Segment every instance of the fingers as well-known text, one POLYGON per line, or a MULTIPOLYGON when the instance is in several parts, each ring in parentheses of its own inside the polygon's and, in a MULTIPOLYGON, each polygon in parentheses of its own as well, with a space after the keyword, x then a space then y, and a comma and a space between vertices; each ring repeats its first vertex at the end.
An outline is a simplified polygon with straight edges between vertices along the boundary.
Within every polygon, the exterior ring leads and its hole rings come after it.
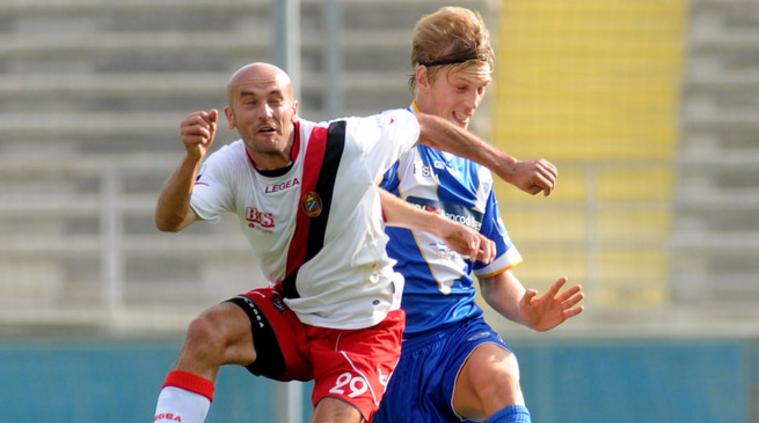
POLYGON ((523 296, 521 302, 524 304, 530 304, 535 296, 537 295, 537 291, 533 289, 528 289, 523 296))
POLYGON ((494 260, 496 252, 495 243, 480 233, 470 228, 458 224, 458 229, 445 238, 447 244, 451 248, 463 256, 472 260, 481 262, 488 264, 494 260))
POLYGON ((454 228, 444 239, 449 248, 450 248, 463 256, 475 259, 477 258, 479 247, 479 240, 476 233, 470 229, 462 225, 456 224, 451 222, 454 228))
POLYGON ((579 306, 579 307, 568 309, 563 311, 562 314, 565 319, 568 319, 577 315, 578 315, 584 311, 584 307, 583 306, 579 306))
POLYGON ((562 302, 567 301, 568 299, 576 294, 581 293, 579 294, 584 295, 580 292, 582 291, 582 286, 578 284, 574 286, 557 296, 556 299, 557 301, 562 302))
POLYGON ((555 187, 558 171, 555 165, 544 159, 522 161, 519 166, 519 172, 522 176, 522 181, 516 184, 528 193, 534 195, 542 191, 545 197, 551 194, 555 187))
POLYGON ((211 109, 206 113, 202 116, 204 120, 209 126, 212 136, 215 135, 219 114, 218 109, 211 109))
POLYGON ((572 307, 578 303, 584 298, 584 294, 580 293, 577 294, 563 301, 561 301, 561 304, 562 308, 568 309, 572 307))
POLYGON ((489 239, 478 233, 479 239, 479 247, 476 256, 475 256, 477 260, 486 264, 490 263, 494 260, 495 256, 495 243, 489 239))
POLYGON ((544 196, 549 196, 555 187, 557 175, 557 169, 553 164, 543 159, 539 159, 536 163, 537 172, 535 176, 536 181, 535 184, 543 188, 544 196))
POLYGON ((480 239, 476 236, 472 236, 472 234, 468 234, 470 239, 467 242, 467 250, 465 255, 476 260, 479 255, 480 239))
POLYGON ((213 142, 216 132, 219 113, 215 108, 208 111, 200 111, 192 113, 185 118, 181 123, 180 128, 182 139, 187 149, 195 152, 199 146, 207 148, 213 142))
POLYGON ((525 190, 526 192, 532 195, 535 195, 545 190, 544 189, 544 188, 540 186, 536 185, 532 185, 525 190))
POLYGON ((558 176, 558 170, 556 166, 552 163, 546 160, 541 158, 538 162, 542 170, 546 171, 551 181, 555 182, 558 176))
POLYGON ((181 128, 181 133, 183 137, 197 137, 201 138, 210 139, 212 133, 210 125, 208 126, 197 124, 189 124, 181 128))
POLYGON ((208 118, 210 123, 214 124, 217 123, 218 119, 219 113, 217 109, 211 109, 208 114, 208 118))
MULTIPOLYGON (((572 287, 556 297, 556 301, 560 303, 564 320, 575 316, 583 312, 584 306, 574 307, 584 299, 584 294, 582 291, 582 286, 578 284, 572 287)), ((555 287, 560 280, 566 282, 566 278, 561 278, 555 285, 555 287)))
POLYGON ((549 289, 546 294, 546 296, 551 298, 555 297, 561 288, 567 281, 568 280, 566 277, 562 277, 556 281, 549 289))

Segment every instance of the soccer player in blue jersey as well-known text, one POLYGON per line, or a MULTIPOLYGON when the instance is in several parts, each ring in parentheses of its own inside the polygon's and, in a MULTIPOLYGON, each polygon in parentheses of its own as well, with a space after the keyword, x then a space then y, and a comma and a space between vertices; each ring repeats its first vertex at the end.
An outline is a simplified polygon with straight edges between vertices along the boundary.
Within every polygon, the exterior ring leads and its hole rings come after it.
MULTIPOLYGON (((523 260, 508 235, 500 216, 490 172, 476 163, 430 147, 419 145, 405 154, 385 175, 382 187, 420 208, 437 211, 454 220, 474 228, 496 243, 496 258, 490 265, 474 261, 451 250, 433 235, 401 228, 386 228, 391 240, 387 248, 390 256, 399 262, 394 268, 406 277, 402 305, 408 315, 401 355, 374 423, 435 422, 470 420, 493 422, 531 422, 520 385, 517 359, 501 338, 483 319, 483 310, 475 303, 476 291, 472 274, 476 275, 484 300, 501 315, 537 331, 549 330, 581 312, 582 289, 579 285, 563 290, 567 278, 560 278, 540 297, 535 290, 526 290, 510 269, 523 260)), ((415 27, 411 58, 414 71, 409 82, 414 92, 413 111, 441 116, 463 128, 467 127, 486 91, 494 64, 494 54, 486 27, 480 15, 467 9, 448 7, 422 18, 415 27)), ((530 166, 537 169, 541 182, 513 180, 509 182, 530 193, 550 194, 557 174, 553 164, 542 159, 526 162, 515 161, 514 166, 530 166)))

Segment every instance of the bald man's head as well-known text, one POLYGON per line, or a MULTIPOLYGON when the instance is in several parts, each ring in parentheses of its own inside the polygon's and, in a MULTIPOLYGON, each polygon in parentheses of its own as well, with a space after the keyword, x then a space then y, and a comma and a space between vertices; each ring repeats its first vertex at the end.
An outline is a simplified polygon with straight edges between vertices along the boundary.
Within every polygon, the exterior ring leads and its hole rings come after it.
POLYGON ((233 73, 228 82, 227 87, 229 103, 231 106, 239 95, 241 87, 246 86, 262 87, 271 86, 275 86, 282 90, 282 94, 292 100, 294 92, 291 79, 286 72, 275 65, 263 62, 255 62, 243 66, 233 73))
POLYGON ((292 145, 294 130, 299 104, 293 97, 293 85, 286 72, 271 64, 258 62, 245 65, 233 73, 227 85, 229 104, 224 110, 230 129, 236 129, 245 142, 248 152, 254 159, 259 169, 276 168, 287 165, 290 159, 289 152, 292 145))

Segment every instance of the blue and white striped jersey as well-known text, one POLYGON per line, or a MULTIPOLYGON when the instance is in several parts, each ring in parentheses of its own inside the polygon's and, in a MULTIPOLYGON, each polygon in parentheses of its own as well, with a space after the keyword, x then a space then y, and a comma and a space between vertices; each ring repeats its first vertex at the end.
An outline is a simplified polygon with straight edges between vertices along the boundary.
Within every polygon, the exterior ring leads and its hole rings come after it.
POLYGON ((518 264, 522 259, 509 237, 501 219, 493 187, 493 177, 488 169, 469 160, 423 145, 418 145, 406 153, 385 173, 381 187, 420 208, 445 214, 448 218, 473 228, 496 243, 496 259, 488 265, 470 260, 451 250, 443 241, 428 233, 393 227, 385 228, 390 240, 387 246, 389 256, 398 261, 394 269, 405 276, 402 305, 407 315, 406 334, 414 334, 445 326, 467 318, 481 315, 482 311, 475 301, 476 291, 472 274, 482 277, 494 276, 518 264))

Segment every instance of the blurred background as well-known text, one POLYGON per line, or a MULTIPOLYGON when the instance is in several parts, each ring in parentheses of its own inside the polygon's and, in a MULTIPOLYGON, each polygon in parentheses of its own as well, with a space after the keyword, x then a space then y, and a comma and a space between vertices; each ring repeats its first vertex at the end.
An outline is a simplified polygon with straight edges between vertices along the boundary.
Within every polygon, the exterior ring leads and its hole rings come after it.
MULTIPOLYGON (((442 5, 459 5, 479 10, 487 21, 498 52, 495 79, 471 129, 520 159, 546 157, 561 169, 557 190, 549 198, 530 197, 503 183, 497 189, 505 224, 526 261, 514 270, 526 286, 543 290, 563 274, 586 288, 585 313, 548 333, 533 333, 495 315, 488 316, 520 357, 526 399, 536 422, 759 422, 759 0, 509 0, 505 1, 369 0, 0 0, 0 422, 132 422, 150 420, 162 381, 178 353, 187 323, 204 308, 265 283, 233 217, 215 225, 195 225, 181 234, 158 233, 151 221, 157 194, 183 153, 178 126, 188 112, 226 105, 225 85, 231 72, 250 61, 271 61, 287 69, 298 84, 302 115, 312 120, 345 115, 361 115, 408 105, 409 49, 413 24, 442 5)), ((208 422, 308 421, 310 385, 278 384, 250 376, 241 368, 224 369, 208 422)), ((217 138, 217 146, 237 139, 236 133, 225 129, 217 138)))

